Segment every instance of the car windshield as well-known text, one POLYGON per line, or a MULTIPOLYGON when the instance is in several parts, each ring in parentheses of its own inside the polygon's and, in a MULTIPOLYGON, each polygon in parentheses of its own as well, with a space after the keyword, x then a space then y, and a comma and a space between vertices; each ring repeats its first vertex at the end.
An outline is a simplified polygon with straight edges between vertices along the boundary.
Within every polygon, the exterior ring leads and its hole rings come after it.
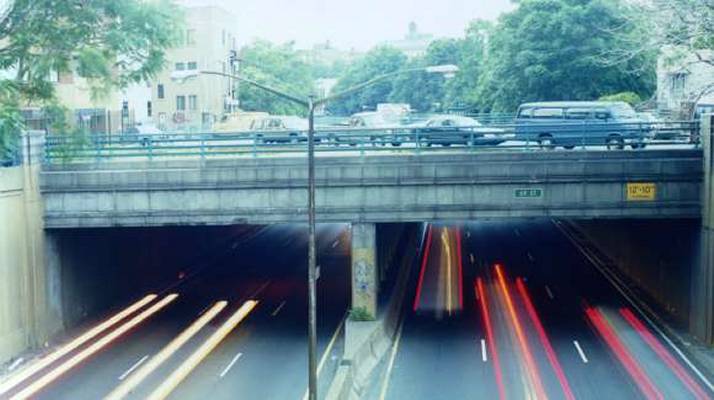
POLYGON ((308 123, 305 119, 298 117, 288 117, 283 119, 283 122, 286 129, 297 130, 308 130, 308 123))
POLYGON ((614 117, 617 118, 626 118, 628 119, 637 117, 637 115, 633 108, 629 105, 625 103, 617 103, 610 107, 614 117))

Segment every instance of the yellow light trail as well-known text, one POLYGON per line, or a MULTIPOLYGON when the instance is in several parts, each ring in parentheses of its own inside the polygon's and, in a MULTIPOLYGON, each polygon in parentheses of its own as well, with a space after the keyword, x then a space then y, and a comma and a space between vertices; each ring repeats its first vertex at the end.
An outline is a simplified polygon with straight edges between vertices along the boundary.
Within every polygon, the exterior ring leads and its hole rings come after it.
POLYGON ((446 261, 447 275, 446 283, 447 297, 447 310, 450 316, 453 308, 452 279, 452 265, 451 248, 449 232, 449 228, 445 228, 442 232, 442 239, 444 246, 446 257, 447 263, 446 261))
POLYGON ((219 313, 229 304, 225 301, 219 301, 168 344, 164 348, 121 384, 105 397, 105 400, 115 400, 122 399, 138 386, 141 382, 169 358, 182 346, 214 318, 219 313))
POLYGON ((30 365, 26 368, 17 372, 17 374, 13 375, 6 381, 0 384, 0 396, 39 371, 45 368, 54 362, 117 323, 152 301, 158 296, 155 294, 150 294, 99 324, 47 356, 30 365))
POLYGON ((35 381, 20 392, 12 397, 11 400, 16 400, 27 399, 69 370, 111 342, 160 310, 176 299, 179 294, 170 294, 152 306, 89 346, 50 372, 35 381))
POLYGON ((158 400, 165 399, 191 372, 212 351, 253 309, 259 302, 255 300, 248 300, 215 332, 193 353, 165 380, 149 395, 148 400, 158 400))

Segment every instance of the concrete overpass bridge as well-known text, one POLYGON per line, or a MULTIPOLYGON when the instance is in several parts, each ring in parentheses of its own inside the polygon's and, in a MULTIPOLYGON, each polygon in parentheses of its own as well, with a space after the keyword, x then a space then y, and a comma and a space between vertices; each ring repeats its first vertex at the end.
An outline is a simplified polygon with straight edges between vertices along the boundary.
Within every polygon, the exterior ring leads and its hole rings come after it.
MULTIPOLYGON (((507 217, 615 218, 695 218, 700 216, 703 167, 701 149, 629 151, 473 153, 463 152, 424 154, 317 157, 316 166, 318 222, 370 222, 457 221, 507 217)), ((47 165, 40 174, 46 228, 185 225, 207 225, 293 223, 306 221, 307 162, 301 157, 266 157, 262 158, 202 159, 47 165)))

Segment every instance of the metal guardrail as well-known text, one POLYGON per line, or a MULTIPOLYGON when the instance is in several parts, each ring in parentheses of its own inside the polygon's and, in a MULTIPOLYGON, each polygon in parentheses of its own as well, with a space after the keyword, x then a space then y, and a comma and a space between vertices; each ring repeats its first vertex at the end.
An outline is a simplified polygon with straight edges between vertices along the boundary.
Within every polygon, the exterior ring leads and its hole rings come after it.
MULTIPOLYGON (((695 120, 678 122, 640 123, 511 124, 494 127, 479 126, 451 128, 431 128, 404 126, 372 129, 360 128, 319 128, 315 135, 317 154, 363 155, 369 153, 408 153, 415 154, 451 151, 550 151, 563 148, 570 150, 618 150, 677 145, 698 146, 698 124, 695 120)), ((153 135, 112 135, 72 136, 50 135, 46 138, 44 159, 46 163, 100 162, 104 160, 176 158, 183 157, 213 158, 228 157, 261 157, 287 155, 305 155, 307 148, 307 132, 265 131, 261 132, 205 133, 184 134, 170 133, 153 135)))

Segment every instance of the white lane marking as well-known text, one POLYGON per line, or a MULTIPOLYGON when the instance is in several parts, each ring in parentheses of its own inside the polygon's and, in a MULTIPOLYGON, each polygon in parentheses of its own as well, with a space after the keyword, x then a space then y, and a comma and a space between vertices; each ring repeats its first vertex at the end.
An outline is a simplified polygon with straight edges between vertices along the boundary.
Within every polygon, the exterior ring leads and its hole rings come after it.
POLYGON ((548 286, 549 285, 545 285, 545 289, 549 298, 552 300, 554 299, 554 296, 552 292, 548 286))
POLYGON ((118 380, 122 381, 149 358, 148 354, 144 356, 139 360, 131 367, 121 375, 119 376, 118 380))
POLYGON ((222 378, 226 375, 236 362, 242 357, 242 353, 240 352, 235 355, 231 361, 220 374, 219 377, 222 378))
POLYGON ((521 234, 519 230, 520 229, 514 229, 514 234, 519 237, 521 236, 521 234))
POLYGON ((339 239, 337 240, 335 240, 332 245, 331 247, 333 248, 333 249, 339 245, 339 239))
POLYGON ((404 322, 404 317, 402 317, 397 332, 396 337, 391 353, 389 361, 385 375, 383 380, 379 398, 379 400, 383 400, 386 398, 389 382, 395 359, 397 354, 400 341, 402 333, 404 322))
POLYGON ((8 371, 11 372, 17 368, 24 360, 24 359, 25 358, 21 357, 17 359, 8 367, 8 371))
POLYGON ((481 346, 482 360, 483 362, 487 362, 488 360, 487 352, 486 343, 485 339, 481 339, 481 346))
POLYGON ((472 264, 476 263, 475 262, 475 258, 473 254, 474 253, 470 253, 469 257, 471 265, 472 264))
MULTIPOLYGON (((338 336, 338 335, 346 321, 348 315, 346 313, 345 316, 338 325, 331 338, 318 364, 316 373, 317 373, 318 378, 326 361, 328 356, 330 354, 338 336)), ((307 400, 309 395, 309 388, 306 388, 302 399, 307 400)), ((336 359, 336 357, 331 357, 332 361, 336 359)))
POLYGON ((527 252, 527 256, 530 261, 533 262, 534 262, 534 258, 530 252, 527 252))
POLYGON ((272 313, 271 315, 274 317, 279 313, 285 304, 286 302, 284 299, 279 305, 272 313))
POLYGON ((272 281, 268 280, 260 287, 250 296, 250 299, 255 299, 259 293, 263 291, 271 282, 272 281))
POLYGON ((582 359, 583 363, 588 363, 588 360, 579 344, 577 340, 574 340, 573 342, 578 352, 581 359, 582 359))

